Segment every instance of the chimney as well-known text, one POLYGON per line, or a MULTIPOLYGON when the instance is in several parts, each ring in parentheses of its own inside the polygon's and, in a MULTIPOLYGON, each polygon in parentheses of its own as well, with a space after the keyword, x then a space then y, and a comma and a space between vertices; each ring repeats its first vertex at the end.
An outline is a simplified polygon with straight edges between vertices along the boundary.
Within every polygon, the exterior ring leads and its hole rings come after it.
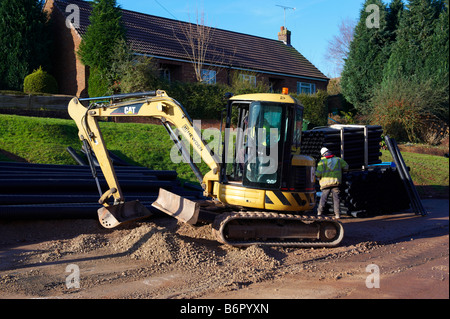
POLYGON ((291 46, 291 31, 287 30, 283 25, 280 29, 280 31, 278 34, 278 40, 283 42, 285 44, 289 46, 291 46))

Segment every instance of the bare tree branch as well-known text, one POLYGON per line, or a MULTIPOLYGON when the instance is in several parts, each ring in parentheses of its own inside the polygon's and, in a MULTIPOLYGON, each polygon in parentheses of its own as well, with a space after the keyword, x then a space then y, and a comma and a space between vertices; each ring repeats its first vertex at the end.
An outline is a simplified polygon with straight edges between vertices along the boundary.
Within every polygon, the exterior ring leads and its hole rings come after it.
POLYGON ((341 73, 350 49, 350 45, 353 40, 355 27, 356 27, 356 21, 348 18, 342 20, 339 26, 339 34, 332 37, 334 38, 328 42, 328 46, 325 58, 329 60, 335 67, 335 71, 339 74, 341 73))
POLYGON ((216 29, 212 27, 207 26, 204 11, 199 14, 197 10, 196 23, 184 23, 180 22, 179 27, 180 25, 181 34, 174 31, 174 35, 182 47, 187 57, 194 67, 196 79, 199 82, 204 82, 205 80, 202 75, 202 71, 206 62, 215 65, 214 70, 216 71, 216 75, 228 65, 231 65, 236 52, 236 48, 228 48, 229 52, 227 54, 224 49, 219 49, 216 44, 216 29))
POLYGON ((205 18, 203 12, 199 15, 197 11, 196 23, 180 23, 180 28, 184 36, 184 39, 180 39, 174 31, 174 33, 176 38, 183 48, 187 56, 194 67, 196 78, 198 82, 202 82, 204 80, 201 73, 207 58, 207 55, 210 50, 211 44, 214 38, 215 29, 212 28, 205 25, 205 18))

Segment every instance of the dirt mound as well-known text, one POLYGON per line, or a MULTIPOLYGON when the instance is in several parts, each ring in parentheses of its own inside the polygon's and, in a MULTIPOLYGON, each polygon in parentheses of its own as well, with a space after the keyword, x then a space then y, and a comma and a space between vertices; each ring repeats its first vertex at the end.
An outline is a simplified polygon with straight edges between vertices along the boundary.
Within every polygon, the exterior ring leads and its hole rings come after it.
POLYGON ((147 223, 130 230, 122 231, 118 239, 110 241, 110 246, 115 252, 127 257, 138 260, 146 260, 157 266, 178 264, 188 269, 196 267, 202 262, 202 266, 215 265, 215 253, 211 250, 188 241, 177 233, 174 233, 167 229, 156 225, 152 223, 147 223))
POLYGON ((215 278, 219 272, 221 278, 230 283, 246 281, 258 281, 269 272, 279 266, 280 262, 272 256, 270 250, 257 246, 252 246, 246 249, 241 249, 223 246, 217 243, 207 245, 192 239, 198 238, 204 240, 210 238, 210 226, 196 227, 181 224, 175 232, 148 222, 133 229, 123 231, 117 240, 110 241, 109 245, 115 252, 132 259, 149 261, 152 265, 160 267, 167 266, 173 269, 182 269, 191 273, 200 273, 205 278, 210 277, 215 278))
MULTIPOLYGON (((30 230, 29 225, 23 228, 31 231, 28 235, 38 242, 37 249, 20 253, 20 259, 22 264, 60 261, 78 254, 91 254, 108 256, 111 262, 133 260, 146 263, 148 269, 152 274, 174 271, 188 272, 192 275, 196 274, 202 278, 213 278, 220 276, 223 284, 231 286, 237 283, 259 281, 264 278, 269 278, 271 274, 281 263, 276 257, 277 252, 269 248, 257 246, 241 249, 223 245, 214 240, 210 225, 195 227, 174 221, 170 218, 138 223, 132 226, 111 230, 100 229, 96 222, 89 221, 85 223, 78 221, 65 224, 59 221, 41 222, 39 232, 30 230)), ((209 285, 217 285, 212 281, 209 285)))
POLYGON ((238 269, 247 269, 251 271, 255 271, 271 269, 276 267, 281 263, 276 259, 268 254, 268 250, 263 247, 254 245, 256 246, 251 246, 246 249, 240 250, 237 249, 232 251, 227 255, 226 260, 232 266, 238 269))
POLYGON ((436 296, 448 296, 448 201, 443 209, 434 214, 432 218, 419 219, 405 214, 374 219, 370 223, 364 220, 344 219, 348 237, 343 245, 328 249, 303 249, 257 246, 241 249, 220 244, 212 237, 210 225, 192 226, 179 223, 176 219, 168 217, 154 218, 109 230, 102 228, 96 220, 45 221, 0 221, 0 295, 4 298, 48 297, 53 298, 143 298, 156 299, 216 297, 233 296, 236 291, 249 298, 263 297, 270 298, 341 297, 351 293, 354 286, 358 292, 351 295, 361 297, 373 292, 366 289, 364 285, 367 275, 366 266, 370 263, 378 264, 383 274, 383 296, 405 296, 414 295, 406 287, 421 287, 419 293, 428 295, 422 282, 410 282, 411 278, 432 280, 424 286, 434 288, 436 296), (67 280, 76 274, 68 272, 67 265, 76 266, 79 271, 80 288, 67 288, 67 280), (401 275, 400 284, 391 285, 396 289, 404 285, 406 290, 398 292, 385 290, 393 276, 401 275), (329 291, 333 286, 340 291, 329 291))
POLYGON ((72 240, 68 242, 65 248, 67 252, 78 253, 87 253, 99 249, 107 247, 109 243, 105 236, 98 234, 83 234, 76 237, 72 240))

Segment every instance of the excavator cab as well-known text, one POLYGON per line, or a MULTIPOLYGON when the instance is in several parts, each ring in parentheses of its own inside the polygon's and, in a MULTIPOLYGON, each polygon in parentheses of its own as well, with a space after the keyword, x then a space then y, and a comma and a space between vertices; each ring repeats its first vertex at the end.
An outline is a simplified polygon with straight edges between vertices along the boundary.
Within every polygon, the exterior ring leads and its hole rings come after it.
POLYGON ((242 200, 247 205, 251 203, 253 208, 296 212, 313 210, 315 202, 315 163, 312 158, 300 155, 301 134, 303 125, 303 106, 296 99, 284 94, 247 94, 230 98, 228 102, 226 129, 225 136, 229 136, 224 147, 220 180, 223 186, 225 196, 218 196, 221 200, 231 204, 242 205, 234 202, 232 196, 227 199, 226 193, 230 193, 233 186, 242 188, 242 190, 255 198, 242 200), (236 128, 231 128, 231 118, 237 114, 236 128), (231 149, 234 153, 230 156, 231 149))
MULTIPOLYGON (((234 143, 235 147, 232 165, 228 167, 227 176, 228 180, 239 181, 246 187, 266 189, 279 189, 293 186, 289 179, 289 175, 292 170, 291 164, 292 158, 300 149, 301 133, 303 118, 303 107, 295 99, 289 100, 295 103, 270 102, 263 100, 246 101, 239 97, 231 102, 231 109, 237 109, 238 117, 234 143)), ((268 99, 265 95, 259 94, 261 99, 268 99)))

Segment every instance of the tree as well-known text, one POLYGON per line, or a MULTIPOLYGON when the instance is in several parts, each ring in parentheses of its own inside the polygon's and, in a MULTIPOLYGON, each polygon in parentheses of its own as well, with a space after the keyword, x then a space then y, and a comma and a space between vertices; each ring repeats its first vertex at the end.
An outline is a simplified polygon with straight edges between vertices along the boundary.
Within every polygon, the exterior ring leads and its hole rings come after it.
MULTIPOLYGON (((89 81, 94 85, 101 82, 103 89, 100 91, 105 91, 106 87, 112 86, 114 77, 111 73, 111 66, 113 54, 116 46, 120 43, 125 43, 125 30, 122 24, 122 19, 121 11, 115 0, 94 0, 92 4, 92 13, 90 17, 90 24, 83 38, 77 53, 83 64, 89 66, 92 70, 95 77, 95 81, 89 81)), ((96 95, 101 94, 97 88, 93 89, 96 95)), ((90 94, 92 93, 89 87, 90 94)), ((102 92, 105 94, 109 92, 102 92)))
POLYGON ((425 67, 426 61, 430 56, 433 49, 432 38, 435 31, 438 18, 442 10, 442 1, 438 0, 410 0, 399 25, 396 41, 392 48, 392 52, 384 72, 384 78, 389 79, 394 79, 400 77, 424 77, 423 71, 425 67))
MULTIPOLYGON (((403 0, 393 0, 387 9, 387 14, 386 19, 388 36, 389 42, 393 44, 396 40, 400 22, 404 11, 404 5, 403 0)), ((392 49, 392 44, 388 49, 392 49)), ((390 56, 390 51, 389 54, 390 56)))
MULTIPOLYGON (((402 81, 423 90, 427 89, 428 95, 426 108, 429 114, 448 123, 449 61, 449 31, 448 0, 445 5, 443 0, 410 0, 400 22, 397 39, 392 49, 392 53, 384 71, 382 87, 391 86, 394 82, 402 81)), ((410 91, 401 92, 406 98, 410 91)))
POLYGON ((0 6, 0 89, 22 90, 24 78, 34 70, 41 66, 50 71, 50 64, 49 53, 51 44, 46 14, 42 10, 43 2, 39 0, 1 0, 0 6))
MULTIPOLYGON (((206 25, 204 13, 198 14, 197 12, 196 23, 180 23, 181 36, 178 36, 174 30, 174 35, 182 47, 188 57, 194 68, 196 79, 199 82, 209 82, 210 79, 207 78, 208 74, 203 74, 204 66, 206 62, 217 65, 224 64, 226 59, 225 53, 216 49, 214 45, 215 33, 215 29, 206 25)), ((227 60, 231 61, 235 53, 233 53, 227 57, 227 60)), ((221 68, 216 67, 215 71, 216 76, 221 68)))
POLYGON ((438 96, 442 97, 435 106, 433 112, 438 118, 449 124, 449 1, 446 0, 436 24, 434 33, 430 41, 431 45, 431 51, 425 63, 423 76, 432 79, 432 85, 438 96))
POLYGON ((354 37, 354 31, 356 24, 355 20, 347 19, 342 20, 339 26, 339 34, 332 37, 334 38, 328 42, 327 53, 326 51, 325 58, 335 65, 335 72, 339 75, 341 74, 345 61, 348 57, 349 52, 351 43, 354 37))
POLYGON ((360 19, 356 27, 353 41, 350 46, 350 51, 344 65, 341 82, 342 92, 347 101, 354 105, 357 110, 367 114, 369 106, 368 103, 372 96, 373 87, 382 81, 383 69, 388 57, 388 50, 385 48, 390 45, 387 31, 386 14, 386 7, 381 0, 366 0, 360 13, 360 19), (377 17, 379 22, 378 27, 369 23, 371 18, 372 12, 365 9, 371 9, 370 5, 374 5, 378 8, 377 17))
MULTIPOLYGON (((447 90, 447 97, 448 97, 449 79, 449 1, 447 0, 444 7, 443 7, 435 26, 434 32, 430 40, 430 51, 426 59, 423 74, 424 77, 433 79, 433 84, 437 87, 447 90)), ((446 103, 448 104, 448 98, 446 103)))

